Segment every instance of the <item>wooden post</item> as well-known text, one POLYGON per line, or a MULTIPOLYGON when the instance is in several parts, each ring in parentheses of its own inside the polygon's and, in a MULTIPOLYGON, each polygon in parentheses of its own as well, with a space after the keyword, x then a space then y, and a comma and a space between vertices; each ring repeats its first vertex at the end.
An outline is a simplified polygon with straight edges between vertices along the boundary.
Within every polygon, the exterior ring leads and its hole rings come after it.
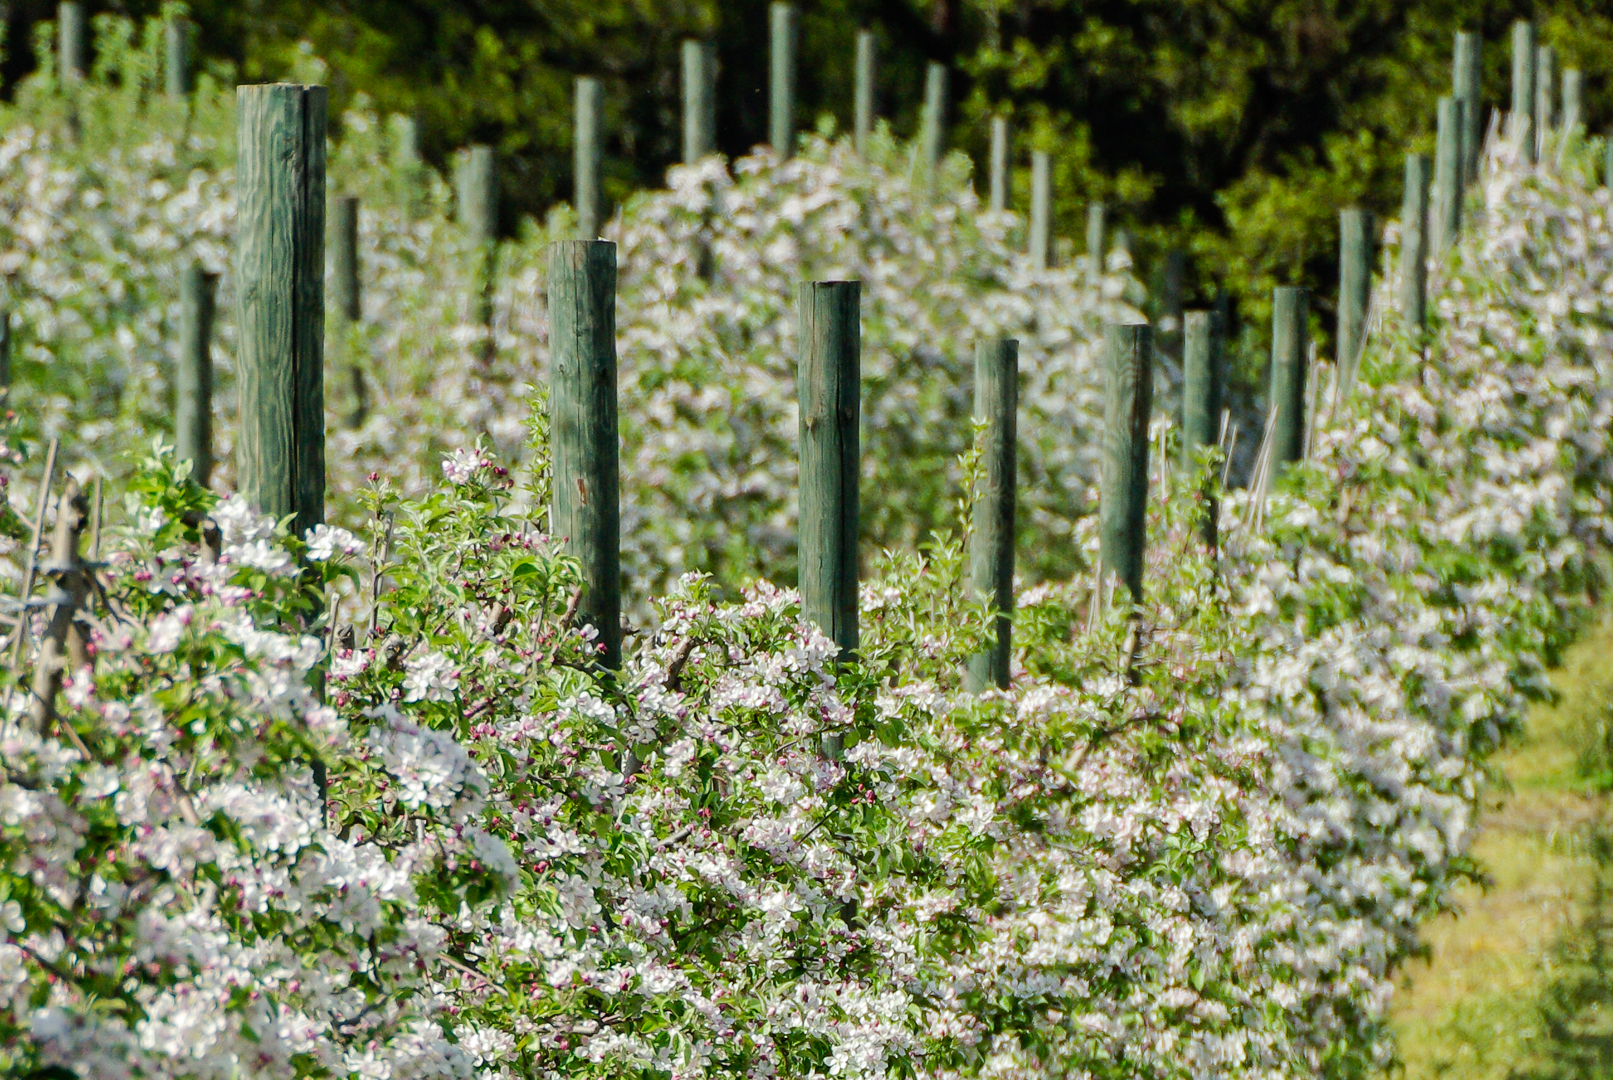
POLYGON ((996 612, 996 643, 970 658, 966 680, 966 688, 977 693, 990 687, 1007 688, 1009 680, 1015 544, 1018 342, 1012 338, 978 341, 975 353, 974 421, 985 425, 980 471, 982 484, 972 508, 969 581, 971 597, 989 604, 996 612))
POLYGON ((185 18, 174 18, 166 22, 164 28, 164 64, 165 90, 168 97, 178 100, 188 97, 191 89, 190 66, 190 46, 191 24, 185 18))
POLYGON ((1462 103, 1451 97, 1441 97, 1438 102, 1437 123, 1437 144, 1435 171, 1437 226, 1435 233, 1439 252, 1443 252, 1454 246, 1459 236, 1461 218, 1462 198, 1460 142, 1462 103))
POLYGON ((1340 212, 1340 276, 1336 352, 1336 367, 1342 393, 1347 394, 1354 380, 1365 336, 1374 254, 1373 232, 1374 224, 1371 212, 1351 207, 1340 212))
POLYGON ((602 131, 602 89, 598 79, 585 76, 576 78, 575 91, 574 187, 574 206, 576 214, 578 239, 590 240, 598 238, 601 223, 601 205, 598 178, 602 131))
POLYGON ((58 53, 59 77, 63 84, 72 84, 82 81, 87 72, 86 57, 86 26, 83 6, 75 0, 63 0, 58 7, 58 53))
POLYGON ((1556 71, 1555 50, 1550 46, 1538 46, 1535 73, 1536 104, 1534 116, 1535 126, 1535 156, 1537 160, 1544 160, 1547 140, 1555 126, 1554 108, 1556 91, 1555 82, 1556 71))
POLYGON ((1271 451, 1273 476, 1277 467, 1303 458, 1306 427, 1306 382, 1309 346, 1308 325, 1309 289, 1287 286, 1274 289, 1273 335, 1269 403, 1268 410, 1276 410, 1271 451))
POLYGON ((495 242, 497 234, 498 204, 498 184, 493 148, 485 145, 472 145, 460 166, 458 179, 457 204, 459 222, 473 244, 479 248, 488 248, 495 242))
POLYGON ((854 119, 854 145, 856 153, 861 157, 866 157, 874 126, 875 106, 875 83, 876 41, 872 31, 864 29, 859 31, 856 38, 854 119))
POLYGON ((1430 164, 1426 155, 1406 154, 1405 175, 1401 222, 1400 295, 1400 309, 1405 325, 1414 334, 1420 333, 1426 324, 1426 267, 1428 251, 1428 223, 1430 164))
POLYGON ((12 342, 11 311, 9 301, 0 303, 0 392, 8 391, 12 384, 11 356, 12 350, 12 342))
POLYGON ((940 164, 944 147, 944 134, 948 76, 947 68, 942 63, 932 62, 928 65, 921 129, 921 147, 923 160, 927 175, 932 182, 940 164))
POLYGON ((1482 76, 1482 36, 1475 32, 1457 32, 1455 39, 1455 51, 1453 69, 1453 96, 1463 103, 1462 155, 1464 179, 1469 184, 1477 179, 1483 135, 1482 76))
POLYGON ((1044 150, 1034 150, 1032 157, 1032 177, 1031 210, 1029 226, 1029 245, 1033 268, 1037 271, 1046 271, 1051 262, 1052 220, 1051 162, 1049 153, 1044 150))
POLYGON ((1577 68, 1570 68, 1563 71, 1562 88, 1562 113, 1561 126, 1564 133, 1570 135, 1583 135, 1583 89, 1584 85, 1583 72, 1577 68))
POLYGON ((552 533, 564 538, 565 550, 582 565, 584 588, 578 617, 597 631, 601 665, 613 671, 621 668, 621 624, 619 522, 619 454, 615 317, 617 272, 615 243, 597 240, 569 240, 550 244, 547 288, 550 323, 550 436, 552 452, 552 533))
POLYGON ((860 363, 860 283, 855 281, 803 282, 799 287, 798 374, 799 426, 799 582, 803 615, 834 641, 845 659, 859 647, 858 586, 860 363))
POLYGON ((395 168, 406 170, 416 170, 421 163, 417 120, 412 115, 394 114, 388 118, 392 137, 392 162, 395 168))
POLYGON ((1603 186, 1613 188, 1613 129, 1611 129, 1603 136, 1603 186))
POLYGON ((348 418, 353 427, 361 426, 367 414, 367 393, 362 365, 354 347, 354 332, 361 320, 361 302, 358 234, 360 201, 357 196, 343 195, 334 199, 331 229, 332 249, 332 291, 338 330, 338 354, 347 369, 353 396, 353 408, 348 418))
POLYGON ((1000 116, 993 116, 991 126, 990 171, 990 184, 989 209, 995 213, 1005 212, 1008 204, 1009 186, 1009 124, 1007 118, 1000 116))
POLYGON ((1512 91, 1509 136, 1520 149, 1527 161, 1536 161, 1536 120, 1534 112, 1536 105, 1535 66, 1537 61, 1534 25, 1528 21, 1520 20, 1513 25, 1512 91))
POLYGON ((1093 202, 1088 206, 1086 238, 1089 283, 1096 289, 1106 268, 1105 261, 1105 240, 1107 221, 1107 207, 1101 202, 1093 202))
MULTIPOLYGON (((1193 468, 1195 454, 1203 447, 1218 445, 1223 407, 1225 375, 1225 315, 1220 311, 1191 311, 1184 314, 1183 331, 1183 354, 1182 455, 1184 468, 1193 468)), ((1205 501, 1204 540, 1213 548, 1217 543, 1218 495, 1213 475, 1203 494, 1205 501)))
POLYGON ((1105 418, 1100 501, 1100 559, 1102 579, 1114 575, 1126 586, 1134 604, 1142 601, 1148 476, 1149 424, 1151 415, 1153 346, 1151 328, 1145 324, 1112 324, 1106 327, 1105 418))
POLYGON ((277 83, 237 88, 237 361, 240 413, 237 441, 237 484, 249 502, 276 519, 295 514, 293 530, 299 538, 323 520, 325 481, 323 367, 327 95, 324 87, 277 83))
POLYGON ((207 273, 198 263, 186 267, 181 276, 181 312, 175 385, 176 395, 175 431, 178 458, 193 462, 192 475, 203 487, 207 486, 213 465, 212 446, 212 363, 210 346, 214 317, 216 275, 207 273))
POLYGON ((693 164, 715 152, 716 110, 715 88, 716 66, 715 47, 713 43, 690 39, 683 41, 682 53, 683 66, 683 160, 685 164, 693 164))
POLYGON ((1171 248, 1165 254, 1161 271, 1158 314, 1158 345, 1163 353, 1179 363, 1182 357, 1184 296, 1186 289, 1186 253, 1179 248, 1171 248))
POLYGON ((797 45, 798 13, 793 3, 775 2, 770 7, 770 144, 782 160, 793 156, 795 129, 795 106, 797 79, 797 45))

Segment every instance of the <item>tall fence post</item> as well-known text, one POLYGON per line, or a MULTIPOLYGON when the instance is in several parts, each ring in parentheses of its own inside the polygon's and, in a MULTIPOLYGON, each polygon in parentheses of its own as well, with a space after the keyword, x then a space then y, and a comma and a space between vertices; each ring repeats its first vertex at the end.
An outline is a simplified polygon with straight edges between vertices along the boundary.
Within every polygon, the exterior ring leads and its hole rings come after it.
POLYGON ((991 123, 990 169, 990 183, 989 208, 994 213, 1004 212, 1007 208, 1009 193, 1009 123, 1006 117, 994 116, 991 123))
POLYGON ((927 177, 932 184, 940 164, 944 146, 944 134, 947 99, 948 74, 946 66, 937 62, 931 62, 927 69, 925 94, 921 130, 921 149, 927 177))
POLYGON ((974 421, 984 426, 980 475, 982 483, 972 507, 970 550, 970 594, 995 610, 995 641, 970 658, 965 687, 976 694, 990 687, 1007 688, 1009 680, 1015 544, 1017 407, 1018 389, 1018 341, 1010 338, 977 341, 975 355, 974 421))
POLYGON ((692 165, 715 151, 715 77, 716 59, 714 43, 687 38, 682 46, 683 142, 683 163, 692 165))
POLYGON ((1536 152, 1536 54, 1535 29, 1531 22, 1520 20, 1514 24, 1512 65, 1511 112, 1509 119, 1509 135, 1526 159, 1532 162, 1538 160, 1536 152))
POLYGON ((237 441, 237 484, 248 501, 276 519, 295 514, 294 531, 298 537, 323 521, 325 477, 323 367, 327 95, 323 86, 276 84, 237 88, 236 244, 237 248, 237 361, 240 413, 237 441))
POLYGON ((332 251, 332 290, 338 333, 338 356, 347 370, 352 396, 352 408, 348 422, 355 427, 362 425, 367 414, 367 390, 355 335, 362 313, 358 238, 360 201, 356 195, 342 195, 333 200, 331 229, 332 251))
POLYGON ((1340 275, 1336 359, 1340 395, 1347 395, 1354 381, 1365 337, 1374 253, 1373 233, 1374 221, 1370 212, 1355 207, 1340 211, 1340 275))
POLYGON ((1093 202, 1088 206, 1086 233, 1086 245, 1088 265, 1088 279, 1093 288, 1097 287, 1105 270, 1105 240, 1107 228, 1107 208, 1103 202, 1093 202))
POLYGON ((190 48, 191 24, 185 18, 175 18, 167 21, 164 26, 164 65, 165 91, 168 97, 177 100, 187 98, 191 89, 190 60, 190 48))
POLYGON ((175 428, 177 456, 193 463, 192 475, 204 488, 208 483, 213 465, 212 446, 212 363, 210 347, 214 317, 216 275, 207 273, 198 263, 192 263, 182 271, 179 346, 175 384, 175 428))
POLYGON ((797 78, 798 14, 794 3, 774 2, 770 9, 770 86, 769 105, 770 121, 769 132, 770 144, 781 159, 788 159, 794 155, 795 113, 797 78))
MULTIPOLYGON (((1225 376, 1225 319, 1220 311, 1199 311, 1184 312, 1183 327, 1182 455, 1184 468, 1192 468, 1194 456, 1201 448, 1218 445, 1223 407, 1225 376)), ((1203 537, 1213 548, 1217 542, 1218 497, 1212 479, 1204 493, 1206 505, 1203 537)))
POLYGON ((1468 184, 1477 179, 1483 134, 1482 81, 1482 36, 1475 32, 1458 32, 1455 37, 1455 51, 1453 69, 1453 95, 1463 103, 1462 155, 1464 178, 1468 184))
POLYGON ((1534 112, 1535 130, 1535 156, 1537 160, 1545 160, 1547 141, 1555 125, 1556 67, 1555 50, 1550 46, 1539 46, 1536 53, 1535 82, 1536 103, 1534 112))
POLYGON ((1399 297, 1401 314, 1405 324, 1414 334, 1420 334, 1426 324, 1426 284, 1428 248, 1429 160, 1427 155, 1406 154, 1401 222, 1400 288, 1399 297))
POLYGON ((876 43, 873 31, 863 29, 856 35, 854 118, 854 145, 856 153, 861 157, 866 157, 869 143, 873 131, 875 111, 876 43))
POLYGON ((1100 548, 1101 580, 1114 575, 1125 585, 1134 604, 1142 601, 1148 475, 1149 429, 1152 401, 1152 332, 1147 324, 1111 324, 1106 327, 1105 418, 1100 501, 1100 548))
POLYGON ((1029 228, 1029 245, 1033 268, 1038 271, 1048 270, 1051 261, 1052 221, 1051 162, 1049 153, 1044 150, 1034 150, 1032 156, 1032 176, 1031 209, 1029 228))
POLYGON ((598 237, 601 221, 601 211, 598 176, 602 133, 602 89, 598 78, 583 76, 577 78, 575 83, 574 194, 578 239, 591 240, 598 237))
POLYGON ((1583 135, 1583 95, 1584 81, 1582 69, 1570 68, 1563 71, 1562 84, 1562 102, 1561 127, 1566 136, 1583 135))
POLYGON ((1270 451, 1273 476, 1278 466, 1303 459, 1306 431, 1306 387, 1309 345, 1309 290, 1303 287, 1284 286, 1273 289, 1273 330, 1269 406, 1275 413, 1270 451))
POLYGON ((1179 362, 1182 356, 1184 299, 1187 269, 1186 253, 1179 248, 1170 248, 1165 254, 1161 270, 1158 312, 1158 344, 1164 354, 1179 362))
POLYGON ((83 6, 75 0, 64 0, 59 4, 57 23, 59 76, 64 85, 80 82, 87 73, 86 52, 86 24, 83 6))
POLYGON ((860 283, 855 281, 801 282, 798 295, 799 505, 799 582, 803 615, 836 643, 842 659, 851 656, 859 644, 858 587, 860 360, 860 283))
POLYGON ((578 608, 579 619, 596 630, 601 665, 613 671, 621 668, 621 634, 618 403, 615 321, 617 269, 615 243, 598 240, 561 240, 550 245, 547 289, 550 324, 550 437, 552 452, 552 532, 564 539, 565 551, 581 563, 584 589, 578 608))
POLYGON ((1451 97, 1441 97, 1438 102, 1435 174, 1438 251, 1443 252, 1450 249, 1458 240, 1460 231, 1463 187, 1461 180, 1460 139, 1462 103, 1451 97))

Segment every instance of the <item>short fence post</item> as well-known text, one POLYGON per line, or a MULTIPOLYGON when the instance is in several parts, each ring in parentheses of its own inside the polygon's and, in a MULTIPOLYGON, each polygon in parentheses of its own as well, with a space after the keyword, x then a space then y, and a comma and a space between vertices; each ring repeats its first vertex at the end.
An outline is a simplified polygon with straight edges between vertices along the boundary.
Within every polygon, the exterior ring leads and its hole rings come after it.
POLYGON ((1354 381, 1365 336, 1374 254, 1373 232, 1374 222, 1370 212, 1351 207, 1340 212, 1340 276, 1336 358, 1340 397, 1347 395, 1354 381))
POLYGON ((798 13, 793 3, 775 2, 770 7, 770 94, 769 98, 770 120, 770 144, 781 159, 793 157, 795 126, 795 104, 797 80, 797 47, 798 13))
MULTIPOLYGON (((1194 455, 1202 448, 1219 444, 1225 377, 1225 325, 1223 315, 1217 311, 1188 311, 1183 316, 1183 386, 1181 447, 1184 467, 1192 468, 1194 455)), ((1217 543, 1217 496, 1212 479, 1205 492, 1206 512, 1203 536, 1212 547, 1217 543)))
POLYGON ((1133 605, 1142 602, 1148 475, 1149 433, 1152 399, 1152 332, 1147 324, 1112 324, 1106 327, 1105 419, 1100 502, 1100 548, 1101 580, 1115 574, 1128 590, 1133 605))
POLYGON ((12 329, 11 324, 12 314, 9 302, 0 302, 0 392, 8 391, 12 384, 11 356, 12 352, 12 329))
POLYGON ((1093 202, 1088 206, 1086 236, 1089 282, 1095 289, 1098 285, 1105 270, 1105 239, 1107 228, 1107 207, 1101 202, 1093 202))
POLYGON ((86 58, 86 26, 83 6, 75 0, 63 0, 58 7, 58 53, 59 77, 63 84, 77 83, 83 79, 87 71, 86 58))
POLYGON ((1561 127, 1565 135, 1576 135, 1581 133, 1583 124, 1583 89, 1584 85, 1583 72, 1577 68, 1570 68, 1563 71, 1562 88, 1562 112, 1561 127))
POLYGON ((168 97, 178 100, 186 98, 190 92, 190 46, 191 24, 185 18, 176 18, 166 22, 164 28, 164 63, 165 90, 168 97))
POLYGON ((921 150, 927 178, 932 185, 940 165, 944 144, 944 132, 948 77, 947 68, 942 63, 932 62, 928 65, 921 128, 921 150))
POLYGON ((1303 459, 1306 430, 1306 386, 1309 344, 1308 322, 1309 290, 1302 287, 1286 286, 1273 289, 1273 333, 1269 408, 1276 411, 1270 451, 1271 474, 1276 475, 1276 467, 1303 459))
POLYGON ((978 341, 975 352, 974 421, 984 426, 980 474, 982 485, 972 506, 969 581, 971 597, 989 604, 995 612, 995 641, 970 658, 965 687, 976 694, 990 687, 1007 688, 1009 680, 1015 544, 1017 407, 1018 387, 1018 342, 1012 338, 978 341))
POLYGON ((860 362, 860 283, 855 281, 802 282, 799 289, 798 370, 799 430, 799 584, 803 615, 834 641, 843 660, 853 655, 859 644, 858 585, 860 362))
POLYGON ((212 363, 210 347, 214 317, 216 275, 207 273, 199 264, 193 263, 182 272, 179 342, 175 388, 176 393, 175 432, 178 459, 193 462, 192 475, 204 487, 208 484, 212 467, 212 363))
POLYGON ((599 79, 585 76, 577 78, 575 83, 574 204, 577 221, 577 239, 595 240, 599 235, 601 212, 598 178, 600 156, 602 95, 599 79))
POLYGON ((683 94, 683 162, 692 165, 715 151, 715 93, 716 57, 714 43, 688 39, 683 42, 682 50, 683 94))
POLYGON ((1051 260, 1052 222, 1051 162, 1049 153, 1044 150, 1034 150, 1032 157, 1032 176, 1031 209, 1029 228, 1029 245, 1033 268, 1038 271, 1044 271, 1049 268, 1051 260))
POLYGON ((1460 148, 1460 135, 1463 103, 1451 97, 1441 97, 1438 102, 1437 123, 1437 143, 1435 169, 1438 250, 1444 252, 1454 246, 1459 237, 1461 219, 1462 195, 1460 148))
POLYGON ((367 414, 367 393, 362 365, 355 347, 354 333, 361 320, 361 296, 358 239, 360 201, 357 196, 344 195, 336 198, 332 203, 333 219, 331 224, 333 297, 338 329, 338 354, 347 367, 353 396, 353 408, 348 421, 353 427, 361 426, 367 414))
POLYGON ((1399 297, 1401 314, 1407 328, 1414 334, 1420 334, 1426 324, 1426 285, 1428 245, 1427 225, 1429 201, 1429 159, 1425 154, 1406 154, 1405 175, 1401 221, 1400 290, 1399 297))
POLYGON ((1610 129, 1603 137, 1604 146, 1603 159, 1603 186, 1613 188, 1613 129, 1610 129))
POLYGON ((493 147, 478 144, 470 146, 461 164, 458 177, 457 206, 459 223, 465 230, 473 245, 479 248, 488 248, 495 242, 497 230, 498 186, 493 147))
POLYGON ((866 157, 874 126, 875 102, 876 41, 873 31, 864 29, 859 31, 856 38, 854 116, 854 147, 858 157, 866 157))
POLYGON ((419 145, 418 123, 414 116, 394 114, 389 118, 392 140, 392 163, 395 168, 412 171, 419 168, 421 164, 419 145))
POLYGON ((598 240, 557 241, 550 246, 547 290, 550 325, 550 437, 552 452, 552 533, 564 539, 566 552, 581 563, 584 587, 578 610, 580 620, 596 629, 601 664, 612 671, 621 669, 621 635, 618 406, 615 322, 617 268, 615 243, 598 240))
POLYGON ((989 209, 995 213, 1003 212, 1007 209, 1009 189, 1009 123, 1006 117, 994 116, 991 123, 990 180, 989 209))
POLYGON ((1536 49, 1534 24, 1520 19, 1513 27, 1513 48, 1511 113, 1509 119, 1509 135, 1528 161, 1538 161, 1536 150, 1536 49))
POLYGON ((325 477, 323 371, 327 93, 323 86, 276 84, 237 88, 237 344, 240 414, 237 442, 237 483, 249 502, 276 519, 295 514, 293 529, 298 538, 323 521, 325 477))
POLYGON ((1482 76, 1482 36, 1475 32, 1457 32, 1455 39, 1455 49, 1453 79, 1453 95, 1463 103, 1462 159, 1465 182, 1471 183, 1477 179, 1483 136, 1482 76))
POLYGON ((1537 160, 1545 160, 1547 140, 1554 128, 1555 118, 1554 110, 1556 93, 1555 80, 1556 74, 1555 51, 1551 46, 1538 46, 1536 55, 1535 80, 1536 102, 1534 115, 1535 129, 1535 156, 1537 160))
POLYGON ((1170 248, 1165 254, 1161 271, 1158 313, 1158 345, 1163 353, 1179 363, 1182 357, 1184 300, 1187 268, 1186 253, 1178 248, 1170 248))

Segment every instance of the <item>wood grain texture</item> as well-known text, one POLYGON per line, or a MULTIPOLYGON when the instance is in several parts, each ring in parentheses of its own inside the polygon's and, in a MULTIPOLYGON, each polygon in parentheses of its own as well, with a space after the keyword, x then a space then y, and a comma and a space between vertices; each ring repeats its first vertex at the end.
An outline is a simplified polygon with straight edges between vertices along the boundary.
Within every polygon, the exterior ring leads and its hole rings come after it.
POLYGON ((602 213, 599 185, 599 172, 602 132, 602 86, 597 78, 582 76, 575 80, 574 123, 574 205, 577 221, 577 239, 592 240, 598 238, 602 213))
POLYGON ((1033 268, 1038 271, 1044 271, 1050 267, 1052 250, 1052 191, 1050 154, 1044 150, 1034 150, 1032 154, 1031 187, 1031 206, 1029 226, 1029 250, 1033 268))
POLYGON ((1457 99, 1447 96, 1439 99, 1437 111, 1437 128, 1435 170, 1436 208, 1437 220, 1434 232, 1439 253, 1448 250, 1459 238, 1464 187, 1461 176, 1460 139, 1463 105, 1457 99))
POLYGON ((1105 328, 1105 409, 1100 500, 1100 558, 1104 576, 1115 575, 1128 590, 1133 603, 1142 602, 1148 475, 1149 441, 1148 432, 1152 405, 1154 344, 1151 328, 1145 324, 1111 324, 1105 328))
POLYGON ((780 158, 788 159, 794 155, 795 119, 798 78, 798 11, 793 3, 774 2, 770 9, 769 142, 780 158))
POLYGON ((876 106, 876 41, 872 31, 860 29, 856 38, 854 104, 854 147, 858 156, 866 156, 869 142, 873 132, 876 106))
POLYGON ((165 91, 168 97, 178 100, 188 97, 191 90, 191 25, 188 20, 181 18, 167 20, 164 26, 164 71, 165 91))
POLYGON ((1340 276, 1335 359, 1343 393, 1347 394, 1356 376, 1361 351, 1364 346, 1371 289, 1371 274, 1375 251, 1373 214, 1357 207, 1341 210, 1339 217, 1339 258, 1340 276))
POLYGON ((948 90, 948 71, 945 65, 938 62, 931 62, 927 67, 925 93, 921 117, 921 148, 922 160, 929 176, 933 177, 940 164, 945 148, 944 137, 948 90))
POLYGON ((966 675, 966 688, 977 693, 990 687, 1007 688, 1011 647, 1017 485, 1018 341, 1011 339, 996 339, 977 342, 975 357, 974 419, 985 424, 981 488, 972 508, 969 584, 970 596, 989 604, 996 612, 996 638, 992 647, 971 657, 966 675))
POLYGON ((1309 289, 1284 285, 1273 290, 1273 331, 1269 401, 1268 408, 1277 410, 1270 457, 1274 468, 1303 458, 1306 427, 1306 385, 1309 347, 1309 289))
POLYGON ((1453 96, 1463 102, 1462 158, 1464 179, 1469 185, 1477 179, 1482 147, 1484 115, 1482 92, 1482 36, 1476 32, 1458 32, 1455 36, 1453 64, 1453 96))
POLYGON ((237 475, 242 493, 261 510, 278 518, 294 513, 297 536, 323 520, 324 479, 323 336, 324 328, 327 94, 324 87, 278 84, 237 88, 237 349, 240 425, 237 441, 237 475))
POLYGON ((683 163, 693 164, 716 151, 716 76, 717 60, 714 42, 687 39, 682 46, 683 140, 683 163))
POLYGON ((550 438, 552 454, 552 532, 564 540, 566 551, 581 563, 585 587, 578 616, 597 630, 602 665, 618 671, 621 663, 619 456, 615 315, 617 268, 615 243, 597 240, 556 241, 549 247, 548 300, 550 323, 550 438))
POLYGON ((1512 59, 1511 109, 1508 124, 1509 137, 1522 148, 1526 157, 1531 161, 1537 160, 1535 149, 1536 118, 1534 114, 1536 103, 1536 38, 1534 24, 1525 20, 1514 23, 1512 41, 1513 52, 1512 59))
POLYGON ((1399 307, 1404 324, 1414 333, 1421 333, 1426 326, 1427 260, 1429 249, 1427 231, 1431 166, 1427 155, 1406 154, 1401 225, 1399 307))
POLYGON ((176 378, 175 436, 178 458, 193 462, 193 475, 201 485, 207 485, 213 465, 212 399, 213 373, 211 350, 217 276, 206 272, 199 264, 193 263, 182 271, 180 321, 176 378))
POLYGON ((858 575, 860 444, 860 283, 853 281, 802 282, 798 293, 799 507, 799 581, 804 617, 835 641, 843 658, 856 650, 859 642, 858 575))
POLYGON ((998 213, 1005 211, 1008 205, 1010 184, 1010 131, 1008 118, 996 115, 991 121, 989 210, 998 213))

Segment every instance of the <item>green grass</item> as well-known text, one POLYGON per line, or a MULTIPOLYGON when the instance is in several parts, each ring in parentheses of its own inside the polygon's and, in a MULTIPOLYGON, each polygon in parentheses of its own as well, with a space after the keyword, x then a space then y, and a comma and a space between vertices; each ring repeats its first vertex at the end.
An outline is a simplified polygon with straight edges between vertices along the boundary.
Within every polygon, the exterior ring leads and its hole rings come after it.
POLYGON ((1487 887, 1466 889, 1458 917, 1443 919, 1425 930, 1430 959, 1407 966, 1392 1009, 1407 1080, 1584 1080, 1613 1076, 1613 818, 1611 801, 1586 777, 1607 771, 1613 752, 1604 724, 1613 691, 1613 622, 1603 619, 1569 652, 1553 680, 1561 695, 1556 705, 1535 708, 1523 736, 1497 762, 1508 783, 1487 796, 1473 852, 1490 875, 1487 887))

